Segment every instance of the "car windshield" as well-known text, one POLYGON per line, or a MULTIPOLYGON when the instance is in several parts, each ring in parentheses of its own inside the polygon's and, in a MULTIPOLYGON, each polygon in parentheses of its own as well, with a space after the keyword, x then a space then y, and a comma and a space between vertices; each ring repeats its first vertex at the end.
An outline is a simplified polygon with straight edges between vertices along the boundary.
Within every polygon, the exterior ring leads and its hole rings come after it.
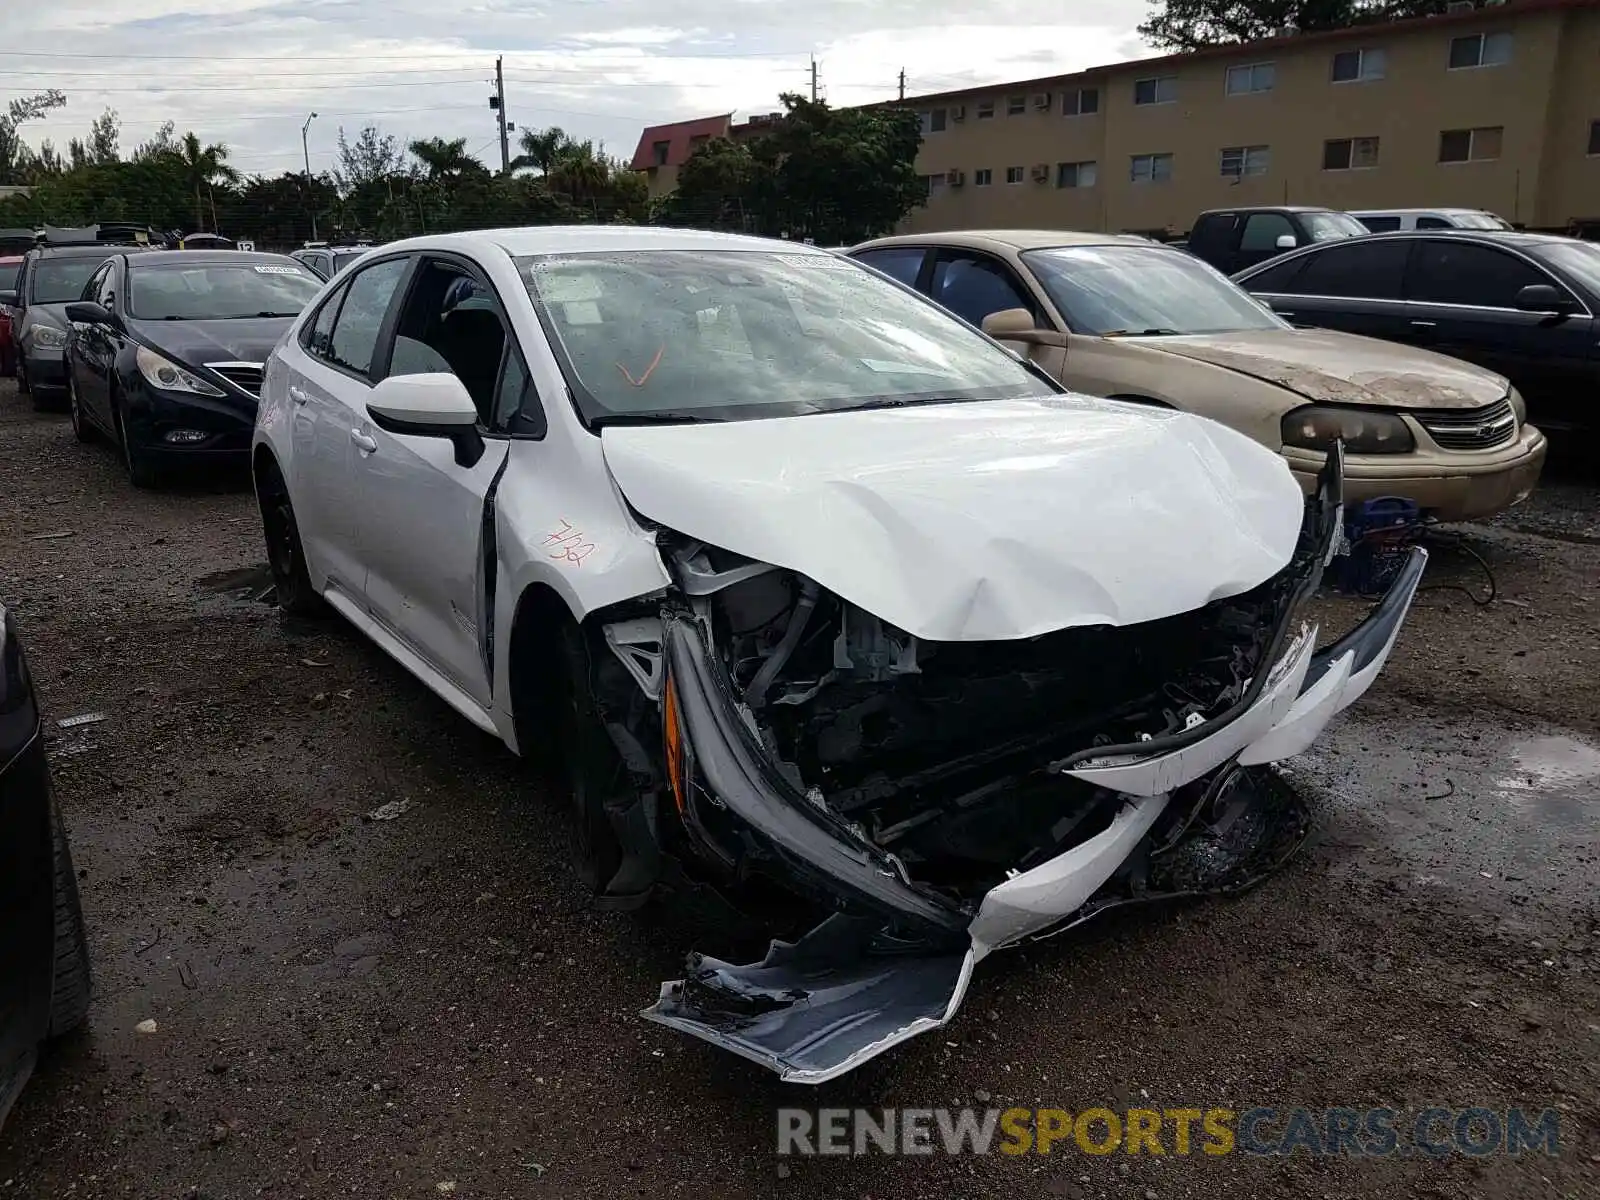
POLYGON ((1371 231, 1355 217, 1343 212, 1302 212, 1299 217, 1314 243, 1367 235, 1371 231))
POLYGON ((771 251, 645 250, 518 258, 517 267, 558 351, 580 411, 591 426, 620 422, 746 419, 939 401, 970 401, 1049 394, 1054 390, 1018 360, 935 306, 847 259, 830 254, 771 251))
POLYGON ((296 316, 319 291, 322 283, 310 270, 297 263, 243 263, 182 265, 174 263, 129 270, 128 310, 131 317, 146 320, 201 320, 296 316))
POLYGON ((27 302, 35 304, 56 304, 80 300, 85 285, 107 256, 98 257, 84 256, 38 259, 30 272, 30 295, 27 302))
POLYGON ((1101 336, 1198 334, 1287 328, 1283 321, 1213 268, 1191 255, 1167 247, 1126 244, 1052 248, 1025 252, 1022 256, 1062 314, 1071 332, 1101 336))
POLYGON ((1591 295, 1600 296, 1600 244, 1573 239, 1561 241, 1536 242, 1527 247, 1537 258, 1575 278, 1591 295))

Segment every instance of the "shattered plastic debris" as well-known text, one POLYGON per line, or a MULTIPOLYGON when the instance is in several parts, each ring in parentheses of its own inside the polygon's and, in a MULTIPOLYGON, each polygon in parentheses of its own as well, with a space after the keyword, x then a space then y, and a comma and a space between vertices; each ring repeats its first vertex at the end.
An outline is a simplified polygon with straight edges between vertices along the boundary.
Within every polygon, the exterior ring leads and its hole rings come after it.
POLYGON ((100 723, 108 720, 107 714, 96 712, 80 714, 58 720, 57 724, 59 728, 68 729, 100 723))
POLYGON ((158 1030, 158 1024, 156 1020, 152 1019, 146 1019, 139 1022, 135 1025, 135 1031, 139 1034, 146 1035, 155 1034, 158 1030))
POLYGON ((61 530, 30 535, 28 540, 38 541, 62 539, 75 536, 75 530, 61 530))
POLYGON ((389 802, 373 810, 367 814, 370 821, 390 821, 398 818, 410 809, 412 803, 408 798, 389 802))

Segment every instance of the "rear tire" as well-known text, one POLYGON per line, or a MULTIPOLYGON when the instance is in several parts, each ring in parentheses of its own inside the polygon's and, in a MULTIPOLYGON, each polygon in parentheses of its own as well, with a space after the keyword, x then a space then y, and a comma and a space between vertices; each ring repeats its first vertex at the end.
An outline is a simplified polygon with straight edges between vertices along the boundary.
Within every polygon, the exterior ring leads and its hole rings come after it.
POLYGON ((58 1038, 80 1027, 87 1018, 91 991, 91 970, 78 890, 65 829, 58 810, 52 801, 51 816, 54 865, 55 903, 54 960, 49 1037, 58 1038))
POLYGON ((304 551, 286 484, 278 468, 268 459, 258 469, 256 487, 270 569, 280 610, 291 615, 310 616, 320 612, 324 603, 315 590, 309 577, 304 551))
POLYGON ((79 443, 88 444, 96 440, 96 431, 83 416, 74 376, 69 369, 68 380, 68 396, 69 416, 74 436, 79 443))

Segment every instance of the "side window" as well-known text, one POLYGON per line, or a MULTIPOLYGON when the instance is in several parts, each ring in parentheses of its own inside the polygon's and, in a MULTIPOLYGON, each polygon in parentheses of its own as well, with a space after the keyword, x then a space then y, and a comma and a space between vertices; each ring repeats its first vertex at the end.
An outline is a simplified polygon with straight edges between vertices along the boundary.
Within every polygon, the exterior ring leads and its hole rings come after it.
POLYGON ((1294 282, 1293 292, 1306 295, 1396 300, 1401 297, 1404 274, 1411 244, 1409 238, 1368 242, 1353 239, 1349 244, 1337 244, 1306 256, 1304 267, 1294 282))
POLYGON ((1254 213, 1249 216, 1244 225, 1239 247, 1241 251, 1273 251, 1277 249, 1277 241, 1280 236, 1287 235, 1298 238, 1294 226, 1286 216, 1278 213, 1254 213))
POLYGON ((348 288, 340 287, 326 298, 312 319, 302 327, 301 336, 302 345, 312 355, 325 359, 330 355, 332 329, 341 303, 348 288))
POLYGON ((516 434, 541 438, 547 429, 545 414, 531 383, 531 379, 519 353, 514 348, 505 355, 500 378, 497 384, 493 427, 516 434))
POLYGON ((362 376, 368 376, 371 371, 379 333, 397 288, 408 266, 407 259, 397 259, 380 263, 364 270, 352 278, 332 330, 327 357, 332 364, 362 376))
POLYGON ((1201 253, 1224 251, 1229 250, 1231 237, 1236 227, 1238 219, 1234 214, 1217 214, 1203 217, 1197 223, 1190 235, 1189 242, 1191 250, 1201 253))
POLYGON ((1307 257, 1296 257, 1283 261, 1275 261, 1253 274, 1241 284, 1248 292, 1255 293, 1292 294, 1303 290, 1297 285, 1297 278, 1308 260, 1307 257))
POLYGON ((508 340, 495 293, 460 266, 448 261, 428 259, 420 267, 398 316, 393 354, 386 374, 393 375, 448 372, 459 378, 473 399, 484 427, 497 428, 503 361, 508 340))
POLYGON ((1511 309, 1515 307, 1515 296, 1521 288, 1535 284, 1554 284, 1565 295, 1567 290, 1550 277, 1522 259, 1501 250, 1480 244, 1433 239, 1418 244, 1407 275, 1407 297, 1418 301, 1511 309))
POLYGON ((853 256, 860 261, 909 286, 915 286, 926 253, 923 247, 897 246, 865 251, 853 256))
POLYGON ((1370 216, 1358 218, 1370 233, 1377 233, 1398 231, 1401 226, 1401 218, 1397 216, 1370 216))
POLYGON ((1036 306, 1003 265, 986 257, 955 253, 940 255, 934 267, 929 293, 934 300, 974 326, 981 326, 983 319, 993 313, 1013 308, 1023 308, 1038 317, 1036 306))
POLYGON ((1452 228, 1451 223, 1441 218, 1429 216, 1422 216, 1417 219, 1416 229, 1435 229, 1452 228))

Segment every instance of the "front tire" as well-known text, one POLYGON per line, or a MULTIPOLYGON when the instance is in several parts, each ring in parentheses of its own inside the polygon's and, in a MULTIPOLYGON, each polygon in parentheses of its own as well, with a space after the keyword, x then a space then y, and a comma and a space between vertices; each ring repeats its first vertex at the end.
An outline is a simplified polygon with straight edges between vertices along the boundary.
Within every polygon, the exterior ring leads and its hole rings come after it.
POLYGON ((68 396, 69 416, 74 437, 80 443, 85 444, 92 443, 96 438, 96 432, 83 415, 74 373, 69 370, 68 377, 68 396))
POLYGON ((579 628, 571 627, 564 632, 562 647, 566 662, 567 692, 561 710, 561 748, 573 822, 573 860, 578 877, 590 894, 601 897, 622 866, 623 851, 610 823, 607 804, 625 799, 631 785, 627 770, 606 729, 592 693, 590 657, 579 628))
POLYGON ((59 1038, 80 1027, 87 1019, 91 988, 91 969, 78 889, 65 830, 59 811, 52 802, 51 813, 55 893, 54 916, 54 964, 48 1037, 59 1038))
POLYGON ((16 367, 17 390, 20 397, 30 395, 30 388, 25 367, 25 362, 19 352, 16 367))
POLYGON ((153 487, 158 481, 158 474, 153 466, 133 448, 123 408, 120 404, 115 404, 115 413, 118 437, 125 469, 130 482, 137 489, 147 489, 153 487))
POLYGON ((303 546, 286 484, 275 465, 266 462, 258 471, 257 496, 266 544, 269 568, 273 578, 278 606, 285 613, 301 616, 316 615, 324 604, 310 581, 303 546))

